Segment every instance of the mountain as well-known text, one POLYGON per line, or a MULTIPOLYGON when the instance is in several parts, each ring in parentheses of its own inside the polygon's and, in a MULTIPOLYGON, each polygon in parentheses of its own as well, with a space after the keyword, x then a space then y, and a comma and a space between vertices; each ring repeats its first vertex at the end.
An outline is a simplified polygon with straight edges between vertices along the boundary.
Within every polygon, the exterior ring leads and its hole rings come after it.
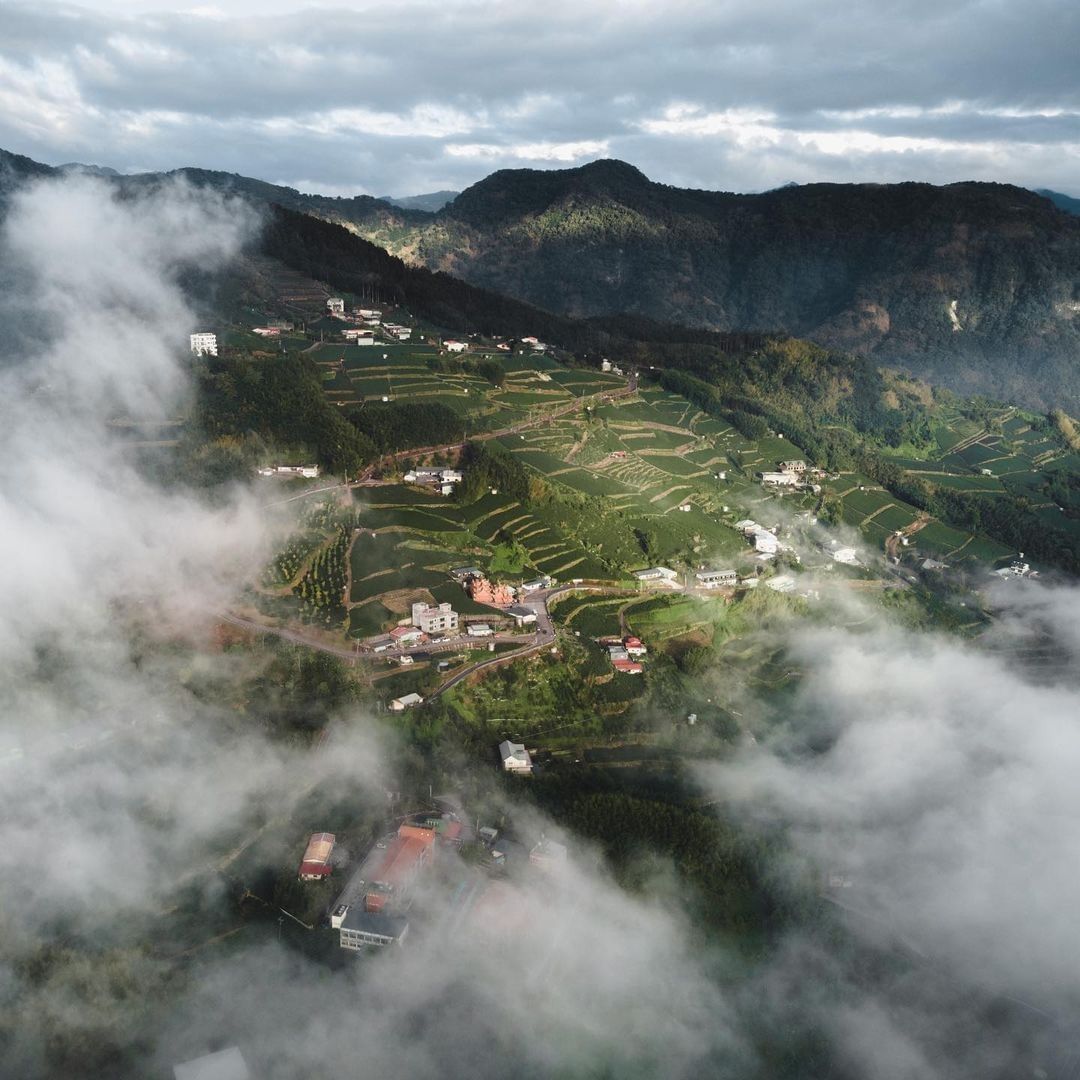
POLYGON ((410 196, 398 197, 387 195, 377 197, 381 201, 403 209, 418 210, 434 213, 456 198, 461 192, 447 190, 442 190, 435 192, 410 196))
POLYGON ((1080 199, 1049 189, 1036 189, 1036 193, 1048 199, 1055 204, 1058 208, 1075 215, 1080 215, 1080 199))
MULTIPOLYGON (((467 189, 436 213, 405 208, 369 196, 327 197, 220 171, 193 169, 110 179, 127 189, 175 176, 332 222, 406 260, 551 312, 583 318, 629 314, 657 323, 723 331, 783 332, 924 376, 965 394, 981 393, 1035 407, 1080 411, 1080 220, 1040 194, 1004 184, 810 184, 748 194, 681 189, 653 182, 629 163, 606 160, 569 170, 501 170, 467 189)), ((0 202, 16 177, 57 171, 0 151, 0 202)))
MULTIPOLYGON (((1037 406, 1080 404, 1080 222, 1032 191, 1004 184, 810 184, 751 194, 687 190, 654 183, 632 166, 614 160, 567 170, 503 170, 481 180, 436 214, 404 222, 387 246, 408 259, 566 314, 582 316, 628 312, 707 328, 772 328, 913 370, 966 393, 983 392, 1037 406)), ((388 239, 357 221, 356 230, 383 244, 388 239)))

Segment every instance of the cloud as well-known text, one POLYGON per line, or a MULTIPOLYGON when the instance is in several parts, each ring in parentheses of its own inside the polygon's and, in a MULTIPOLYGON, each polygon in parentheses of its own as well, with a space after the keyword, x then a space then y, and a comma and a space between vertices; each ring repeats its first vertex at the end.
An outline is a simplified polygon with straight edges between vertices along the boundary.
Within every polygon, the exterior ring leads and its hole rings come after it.
POLYGON ((666 6, 556 3, 539 10, 463 0, 437 5, 413 1, 388 12, 378 7, 307 9, 288 3, 179 11, 154 3, 133 14, 105 1, 84 7, 7 3, 0 55, 0 145, 53 163, 82 157, 130 171, 194 165, 239 172, 289 184, 307 177, 326 191, 399 191, 459 187, 480 178, 479 168, 526 163, 557 166, 597 152, 629 159, 658 181, 708 188, 759 190, 790 180, 994 179, 1070 189, 1080 153, 1080 100, 1073 72, 1080 16, 1059 0, 988 6, 969 0, 945 7, 917 0, 898 6, 782 3, 772 5, 675 3, 666 6))
POLYGON ((900 942, 930 963, 987 992, 1017 997, 1048 1013, 1064 1009, 1080 987, 1070 958, 1080 941, 1069 913, 1080 900, 1080 882, 1071 853, 1080 839, 1080 797, 1073 779, 1080 760, 1079 697, 1075 680, 1048 678, 1054 669, 1035 670, 1008 662, 1008 653, 1030 635, 1032 621, 1046 638, 1077 650, 1076 589, 1034 587, 1012 604, 1000 607, 1000 625, 989 634, 989 647, 974 647, 936 636, 906 634, 886 624, 858 634, 824 630, 798 632, 791 651, 806 672, 779 728, 735 762, 705 770, 709 787, 755 820, 783 822, 805 871, 808 862, 827 896, 852 914, 853 925, 883 941, 900 942))

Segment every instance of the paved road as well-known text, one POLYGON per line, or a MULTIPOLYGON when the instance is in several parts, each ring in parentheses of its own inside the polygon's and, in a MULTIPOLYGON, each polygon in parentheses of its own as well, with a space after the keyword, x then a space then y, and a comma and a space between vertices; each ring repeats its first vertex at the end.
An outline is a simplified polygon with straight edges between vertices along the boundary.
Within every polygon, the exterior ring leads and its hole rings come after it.
POLYGON ((616 587, 568 584, 549 589, 536 591, 521 601, 521 605, 529 608, 537 615, 536 628, 533 642, 515 651, 481 660, 459 671, 429 695, 428 701, 443 693, 478 671, 524 657, 552 645, 556 639, 549 609, 549 601, 555 597, 569 592, 584 591, 607 593, 618 593, 624 591, 616 587))
POLYGON ((215 610, 212 614, 223 621, 256 632, 279 637, 283 639, 315 650, 351 660, 357 659, 360 654, 356 645, 349 647, 333 645, 314 640, 297 631, 282 627, 269 626, 222 610, 215 610))
POLYGON ((598 400, 613 400, 629 396, 637 391, 637 379, 632 377, 625 387, 577 398, 549 412, 544 413, 535 419, 523 421, 495 431, 478 433, 472 436, 468 440, 449 444, 408 449, 388 455, 368 466, 358 479, 359 485, 370 479, 376 470, 398 460, 430 454, 463 449, 467 441, 482 441, 518 433, 547 423, 552 420, 576 411, 586 403, 598 400))

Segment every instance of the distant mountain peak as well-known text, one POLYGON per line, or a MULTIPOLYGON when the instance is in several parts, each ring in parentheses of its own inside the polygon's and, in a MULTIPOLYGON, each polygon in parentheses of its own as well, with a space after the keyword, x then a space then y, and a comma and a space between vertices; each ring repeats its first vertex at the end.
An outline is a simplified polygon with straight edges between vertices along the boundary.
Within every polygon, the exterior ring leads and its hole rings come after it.
POLYGON ((435 192, 406 196, 381 195, 376 197, 381 201, 403 209, 436 212, 455 199, 461 192, 452 190, 440 190, 435 192))

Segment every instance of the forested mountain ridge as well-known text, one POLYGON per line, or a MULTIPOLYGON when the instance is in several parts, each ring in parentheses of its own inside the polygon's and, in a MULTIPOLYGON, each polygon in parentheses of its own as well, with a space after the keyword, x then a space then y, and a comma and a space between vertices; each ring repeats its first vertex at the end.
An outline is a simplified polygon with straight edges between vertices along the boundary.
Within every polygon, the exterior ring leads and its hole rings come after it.
POLYGON ((803 185, 752 195, 683 190, 653 183, 623 162, 598 162, 576 170, 498 172, 470 188, 419 229, 409 229, 397 248, 406 256, 480 284, 562 312, 584 316, 623 311, 717 329, 760 327, 785 331, 927 375, 965 392, 985 392, 1043 407, 1060 401, 1075 409, 1080 393, 1080 222, 1030 190, 998 184, 803 185))
MULTIPOLYGON (((401 208, 369 196, 330 199, 236 175, 197 169, 112 179, 124 188, 150 184, 170 175, 333 222, 418 266, 446 272, 489 291, 486 308, 496 292, 561 315, 583 317, 628 315, 704 329, 786 333, 924 376, 965 394, 981 393, 1035 407, 1080 411, 1080 220, 1041 194, 1004 184, 793 185, 752 195, 681 189, 652 182, 634 167, 618 161, 599 161, 573 170, 500 170, 469 188, 437 213, 401 208)), ((0 198, 18 179, 59 171, 0 151, 0 198)))

